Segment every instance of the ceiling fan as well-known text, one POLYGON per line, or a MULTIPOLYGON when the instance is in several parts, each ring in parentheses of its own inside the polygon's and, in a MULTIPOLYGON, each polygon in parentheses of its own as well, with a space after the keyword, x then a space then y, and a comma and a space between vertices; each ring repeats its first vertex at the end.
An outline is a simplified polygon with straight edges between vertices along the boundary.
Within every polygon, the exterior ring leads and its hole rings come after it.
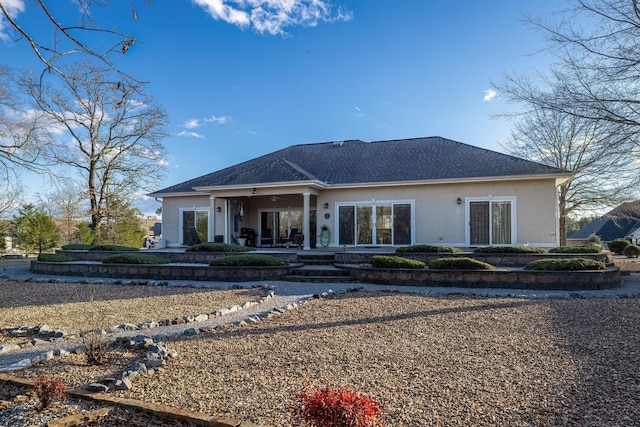
POLYGON ((274 202, 278 201, 279 200, 287 200, 287 198, 285 197, 273 195, 272 197, 271 195, 271 201, 274 202))

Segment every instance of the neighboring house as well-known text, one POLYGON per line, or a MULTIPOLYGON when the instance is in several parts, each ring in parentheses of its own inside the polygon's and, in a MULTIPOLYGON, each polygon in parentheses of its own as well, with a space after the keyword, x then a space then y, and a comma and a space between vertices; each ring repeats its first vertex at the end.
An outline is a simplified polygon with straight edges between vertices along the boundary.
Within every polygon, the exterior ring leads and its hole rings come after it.
POLYGON ((239 238, 246 238, 249 243, 271 246, 293 239, 308 249, 316 244, 331 247, 397 246, 426 243, 464 247, 488 245, 517 245, 527 243, 531 246, 552 247, 558 245, 558 216, 557 187, 573 175, 567 171, 439 137, 371 142, 357 140, 295 145, 149 194, 162 200, 163 238, 170 247, 193 243, 195 234, 209 241, 237 242, 239 238))
POLYGON ((619 238, 626 238, 635 243, 640 242, 640 201, 636 201, 622 204, 601 217, 596 219, 579 230, 568 233, 567 240, 567 245, 580 245, 585 243, 589 237, 593 234, 597 235, 604 242, 610 242, 619 238))

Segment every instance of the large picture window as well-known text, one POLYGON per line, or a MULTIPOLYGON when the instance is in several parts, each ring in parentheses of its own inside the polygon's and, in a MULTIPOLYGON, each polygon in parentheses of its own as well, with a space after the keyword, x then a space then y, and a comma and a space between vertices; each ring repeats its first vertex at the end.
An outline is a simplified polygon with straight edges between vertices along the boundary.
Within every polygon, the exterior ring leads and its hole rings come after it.
POLYGON ((490 200, 472 200, 468 202, 468 216, 469 220, 468 237, 468 246, 474 246, 497 245, 510 245, 514 244, 515 226, 515 208, 514 210, 515 199, 511 198, 498 198, 490 200))
POLYGON ((409 245, 412 241, 413 220, 412 215, 412 202, 399 202, 391 201, 372 204, 371 202, 339 204, 338 209, 337 229, 338 233, 338 244, 362 246, 373 245, 409 245))

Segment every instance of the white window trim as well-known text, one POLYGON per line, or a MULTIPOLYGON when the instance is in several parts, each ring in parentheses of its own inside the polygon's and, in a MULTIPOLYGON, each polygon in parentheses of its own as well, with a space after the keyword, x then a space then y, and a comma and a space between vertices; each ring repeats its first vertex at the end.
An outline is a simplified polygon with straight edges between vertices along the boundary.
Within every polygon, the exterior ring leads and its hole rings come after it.
POLYGON ((497 246, 508 246, 517 244, 518 241, 517 236, 517 196, 501 196, 487 195, 489 196, 471 197, 465 197, 465 243, 468 248, 472 246, 470 241, 471 237, 470 232, 470 202, 489 202, 490 212, 490 219, 491 217, 491 202, 502 202, 506 201, 511 203, 511 238, 512 240, 510 244, 494 245, 497 246))
MULTIPOLYGON (((208 218, 211 218, 211 211, 210 207, 203 207, 193 206, 191 207, 185 207, 179 209, 179 228, 178 232, 180 245, 185 245, 184 239, 183 228, 183 222, 184 212, 199 212, 206 211, 208 214, 208 218)), ((209 234, 211 234, 211 230, 209 230, 209 234)))
MULTIPOLYGON (((382 200, 374 199, 369 200, 336 202, 334 205, 334 231, 335 236, 332 236, 336 246, 338 246, 337 242, 339 242, 339 208, 343 206, 373 206, 389 204, 393 205, 396 204, 409 204, 411 213, 411 237, 410 235, 411 245, 415 243, 416 223, 415 199, 384 199, 382 200)), ((371 243, 373 244, 358 245, 358 244, 353 245, 354 247, 363 246, 369 246, 373 245, 378 246, 385 246, 392 247, 395 245, 379 245, 371 243)), ((375 209, 374 211, 374 217, 375 215, 375 209)))

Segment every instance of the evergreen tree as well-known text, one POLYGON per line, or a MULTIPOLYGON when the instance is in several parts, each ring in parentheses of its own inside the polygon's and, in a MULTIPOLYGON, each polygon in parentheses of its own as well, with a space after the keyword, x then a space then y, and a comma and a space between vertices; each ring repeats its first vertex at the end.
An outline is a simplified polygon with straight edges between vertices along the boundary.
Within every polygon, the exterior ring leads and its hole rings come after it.
POLYGON ((58 243, 60 238, 55 221, 41 209, 37 208, 33 204, 28 204, 18 209, 18 216, 14 218, 13 222, 18 244, 27 254, 34 253, 40 254, 55 247, 58 243))

